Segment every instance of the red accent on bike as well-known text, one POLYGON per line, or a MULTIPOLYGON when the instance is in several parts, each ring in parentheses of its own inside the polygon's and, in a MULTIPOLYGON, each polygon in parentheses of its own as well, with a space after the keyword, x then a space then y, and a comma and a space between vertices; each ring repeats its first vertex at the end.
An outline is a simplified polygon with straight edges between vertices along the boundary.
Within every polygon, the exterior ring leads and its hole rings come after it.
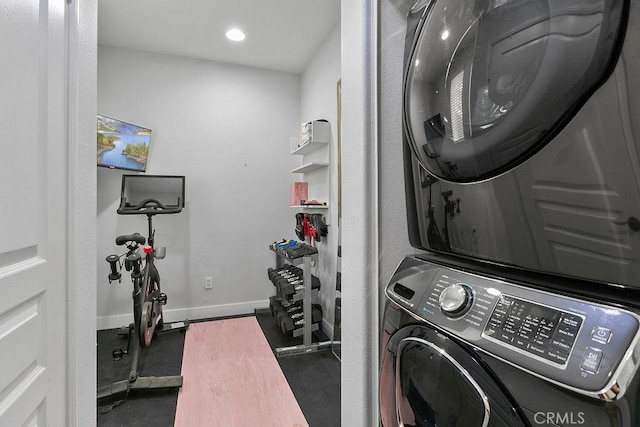
POLYGON ((151 253, 152 251, 152 247, 150 246, 144 246, 143 249, 144 253, 147 254, 151 253))

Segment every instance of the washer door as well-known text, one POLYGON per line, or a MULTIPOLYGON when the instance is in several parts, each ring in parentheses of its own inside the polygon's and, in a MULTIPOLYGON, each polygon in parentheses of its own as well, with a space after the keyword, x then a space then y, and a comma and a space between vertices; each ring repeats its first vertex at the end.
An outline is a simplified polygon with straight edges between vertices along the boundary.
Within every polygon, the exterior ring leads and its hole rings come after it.
MULTIPOLYGON (((394 405, 381 405, 381 418, 385 427, 393 425, 423 427, 445 426, 452 427, 513 427, 529 425, 520 411, 499 381, 480 359, 468 352, 466 348, 447 337, 426 326, 408 326, 395 333, 389 341, 384 355, 382 376, 389 376, 391 372, 384 372, 392 369, 395 382, 381 382, 381 387, 394 387, 395 399, 394 405)), ((380 389, 380 396, 390 396, 390 390, 380 389)))
POLYGON ((409 31, 418 31, 407 35, 410 53, 406 63, 404 99, 405 130, 413 150, 422 166, 435 176, 451 181, 466 182, 486 179, 511 169, 540 149, 560 131, 612 71, 623 36, 628 2, 599 0, 435 0, 419 2, 410 15, 416 17, 422 11, 420 25, 408 25, 409 31))

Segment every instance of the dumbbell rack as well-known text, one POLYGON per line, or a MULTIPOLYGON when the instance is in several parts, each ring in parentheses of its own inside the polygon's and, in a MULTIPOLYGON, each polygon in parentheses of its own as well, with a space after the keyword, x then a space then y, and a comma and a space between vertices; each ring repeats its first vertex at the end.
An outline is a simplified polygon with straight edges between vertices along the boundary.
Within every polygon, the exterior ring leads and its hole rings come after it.
POLYGON ((303 314, 304 324, 302 328, 295 329, 293 332, 294 337, 303 335, 303 344, 294 346, 276 348, 276 357, 282 357, 313 353, 325 350, 330 350, 332 342, 312 343, 312 332, 319 329, 318 324, 312 324, 312 302, 313 296, 311 267, 313 262, 318 260, 318 254, 307 255, 299 258, 290 258, 279 252, 272 250, 276 255, 276 268, 282 268, 286 262, 295 266, 302 266, 304 291, 298 293, 293 296, 293 301, 303 300, 303 314))

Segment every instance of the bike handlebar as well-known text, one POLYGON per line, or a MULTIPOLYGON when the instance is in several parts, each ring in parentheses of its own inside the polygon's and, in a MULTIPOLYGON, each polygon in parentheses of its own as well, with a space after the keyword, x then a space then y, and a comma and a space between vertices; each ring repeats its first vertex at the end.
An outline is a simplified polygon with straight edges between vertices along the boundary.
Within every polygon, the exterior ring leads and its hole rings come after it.
POLYGON ((119 208, 117 209, 117 213, 122 215, 145 214, 153 215, 158 214, 173 214, 181 212, 182 209, 180 197, 178 197, 178 204, 174 207, 168 207, 158 200, 150 198, 143 200, 135 206, 131 206, 126 203, 126 199, 123 197, 119 208))
POLYGON ((145 244, 146 240, 146 238, 138 233, 135 233, 131 235, 124 235, 116 237, 115 243, 119 246, 126 244, 124 243, 131 242, 135 242, 139 244, 145 244))

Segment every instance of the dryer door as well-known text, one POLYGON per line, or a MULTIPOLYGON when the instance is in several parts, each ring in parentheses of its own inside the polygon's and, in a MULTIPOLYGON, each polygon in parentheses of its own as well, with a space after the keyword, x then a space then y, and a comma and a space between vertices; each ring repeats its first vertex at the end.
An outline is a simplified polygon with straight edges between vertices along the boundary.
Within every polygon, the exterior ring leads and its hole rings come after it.
POLYGON ((599 0, 438 0, 419 2, 410 16, 408 30, 417 32, 407 34, 409 54, 406 61, 404 109, 407 136, 420 163, 432 174, 446 180, 461 182, 478 181, 495 176, 512 168, 540 149, 558 133, 612 70, 618 55, 618 47, 623 35, 626 2, 599 0), (421 24, 412 25, 418 18, 421 24))
MULTIPOLYGON (((513 399, 502 385, 483 362, 464 347, 442 334, 426 326, 409 326, 399 330, 389 341, 383 362, 383 375, 390 375, 385 370, 392 369, 395 382, 385 382, 385 387, 395 387, 395 408, 381 407, 383 425, 414 426, 484 427, 488 426, 503 427, 512 427, 528 425, 513 399)), ((381 390, 381 395, 389 395, 390 390, 381 390)))

